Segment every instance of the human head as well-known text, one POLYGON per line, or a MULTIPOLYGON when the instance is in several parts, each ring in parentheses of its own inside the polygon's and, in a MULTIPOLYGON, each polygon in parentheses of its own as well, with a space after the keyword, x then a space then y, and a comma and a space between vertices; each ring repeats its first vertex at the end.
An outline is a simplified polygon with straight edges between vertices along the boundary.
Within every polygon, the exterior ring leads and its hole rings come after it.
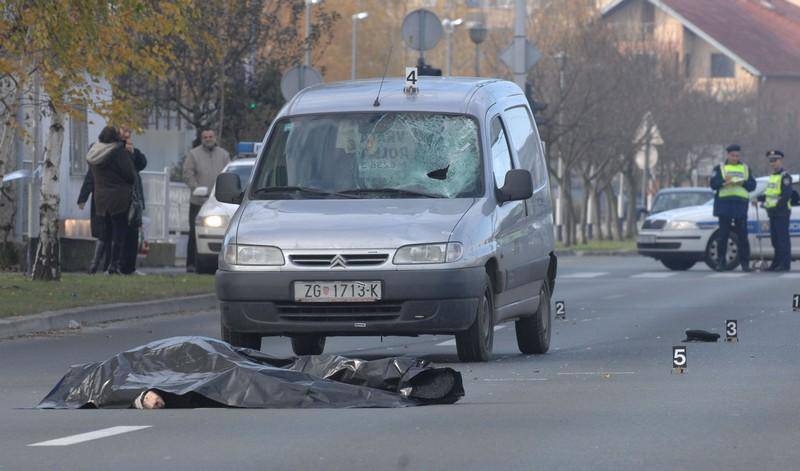
POLYGON ((156 391, 152 390, 147 390, 138 396, 134 402, 134 407, 138 409, 161 409, 165 407, 165 403, 163 399, 156 391))
POLYGON ((130 140, 131 136, 132 133, 130 128, 126 126, 121 126, 119 129, 119 133, 121 140, 125 141, 130 140))
POLYGON ((98 137, 98 141, 101 143, 106 144, 114 143, 119 141, 120 137, 117 129, 111 126, 107 126, 103 128, 98 137))
POLYGON ((729 162, 733 164, 739 163, 740 157, 741 147, 736 144, 732 144, 727 147, 726 150, 729 162))
POLYGON ((771 150, 766 153, 766 155, 769 161, 770 167, 775 171, 781 170, 783 167, 783 162, 784 154, 779 150, 771 150))
POLYGON ((216 139, 215 132, 210 129, 204 129, 201 134, 201 141, 203 146, 207 149, 212 150, 216 145, 216 139))

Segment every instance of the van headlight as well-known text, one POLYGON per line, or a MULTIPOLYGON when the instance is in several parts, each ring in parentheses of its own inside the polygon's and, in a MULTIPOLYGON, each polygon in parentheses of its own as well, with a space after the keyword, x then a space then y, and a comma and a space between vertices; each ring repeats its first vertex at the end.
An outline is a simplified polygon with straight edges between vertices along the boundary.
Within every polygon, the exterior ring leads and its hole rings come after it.
POLYGON ((279 248, 270 246, 228 244, 224 248, 224 262, 229 265, 269 266, 277 266, 284 265, 285 261, 282 252, 279 248))
POLYGON ((425 264, 446 263, 458 261, 463 255, 463 245, 458 242, 452 242, 448 243, 426 244, 405 246, 398 249, 393 259, 393 263, 398 265, 413 264, 425 264))
POLYGON ((697 229, 698 227, 696 223, 692 221, 685 221, 675 220, 668 223, 665 228, 667 230, 684 230, 697 229))
POLYGON ((202 226, 212 228, 218 228, 227 226, 228 222, 228 217, 225 215, 219 215, 214 214, 210 215, 204 216, 196 218, 196 224, 202 226))

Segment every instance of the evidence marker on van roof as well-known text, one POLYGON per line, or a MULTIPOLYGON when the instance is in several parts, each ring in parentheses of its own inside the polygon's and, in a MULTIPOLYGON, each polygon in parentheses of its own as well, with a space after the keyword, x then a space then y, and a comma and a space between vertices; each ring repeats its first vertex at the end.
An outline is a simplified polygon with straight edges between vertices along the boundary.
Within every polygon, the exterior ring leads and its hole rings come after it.
POLYGON ((319 85, 302 90, 281 110, 268 131, 250 183, 244 190, 236 174, 221 174, 216 181, 216 199, 240 205, 227 230, 216 276, 216 290, 220 302, 222 338, 235 345, 259 349, 262 336, 290 336, 296 355, 323 353, 326 336, 454 334, 461 361, 487 361, 491 355, 495 324, 515 321, 519 349, 525 353, 545 353, 549 348, 551 332, 551 297, 556 275, 551 199, 543 147, 525 96, 514 83, 491 79, 422 77, 413 93, 406 93, 403 79, 387 78, 382 86, 379 106, 373 106, 382 80, 365 80, 319 85))

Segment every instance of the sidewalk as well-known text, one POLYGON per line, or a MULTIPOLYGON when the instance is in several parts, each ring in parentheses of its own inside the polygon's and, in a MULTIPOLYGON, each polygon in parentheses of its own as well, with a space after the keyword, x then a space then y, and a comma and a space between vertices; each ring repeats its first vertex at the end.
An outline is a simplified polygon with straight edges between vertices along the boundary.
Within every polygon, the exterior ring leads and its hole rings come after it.
POLYGON ((31 315, 11 317, 0 319, 0 339, 67 329, 77 329, 83 326, 95 325, 105 322, 127 320, 187 312, 195 312, 211 310, 217 308, 216 294, 202 294, 191 296, 131 303, 121 303, 100 305, 45 312, 31 315))

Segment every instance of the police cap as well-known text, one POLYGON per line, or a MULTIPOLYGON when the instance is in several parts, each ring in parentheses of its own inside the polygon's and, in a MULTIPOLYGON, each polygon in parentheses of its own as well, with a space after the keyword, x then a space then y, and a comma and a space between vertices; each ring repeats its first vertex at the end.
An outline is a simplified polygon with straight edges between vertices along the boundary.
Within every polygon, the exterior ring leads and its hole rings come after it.
POLYGON ((741 150, 741 146, 737 144, 731 144, 726 148, 726 152, 730 153, 733 152, 740 152, 741 150))
POLYGON ((772 160, 780 159, 784 158, 784 155, 782 151, 778 150, 770 150, 766 153, 766 157, 772 160))

